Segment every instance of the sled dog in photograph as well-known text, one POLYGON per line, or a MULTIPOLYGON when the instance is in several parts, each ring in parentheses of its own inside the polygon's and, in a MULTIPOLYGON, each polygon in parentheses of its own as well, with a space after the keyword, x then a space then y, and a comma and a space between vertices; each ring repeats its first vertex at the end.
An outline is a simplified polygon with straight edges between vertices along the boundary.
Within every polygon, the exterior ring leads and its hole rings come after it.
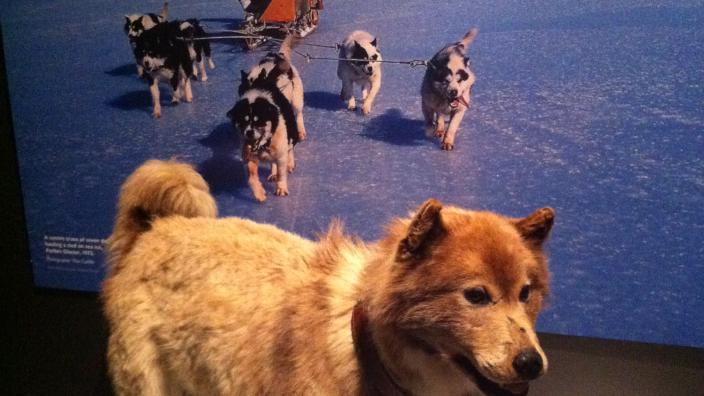
POLYGON ((470 61, 467 53, 470 45, 477 36, 478 29, 474 28, 465 34, 461 41, 446 46, 434 55, 428 65, 421 87, 422 109, 425 121, 426 134, 430 137, 434 136, 442 139, 441 146, 443 150, 453 150, 456 134, 462 119, 471 102, 471 89, 476 77, 470 68, 470 61), (449 123, 446 131, 445 122, 445 116, 449 116, 449 123))
POLYGON ((295 170, 294 146, 306 136, 300 129, 303 125, 302 113, 303 101, 303 90, 300 78, 290 61, 290 52, 291 36, 283 42, 280 53, 270 53, 248 72, 241 71, 242 80, 238 91, 241 98, 227 114, 235 129, 243 136, 242 157, 247 165, 249 185, 257 201, 262 202, 266 200, 266 192, 258 176, 259 160, 271 162, 271 173, 267 180, 276 183, 275 196, 288 196, 288 174, 295 170))
MULTIPOLYGON (((129 40, 130 46, 134 52, 136 45, 136 40, 143 32, 152 28, 159 23, 165 22, 168 16, 168 1, 165 1, 159 15, 151 13, 145 14, 132 14, 124 16, 124 30, 129 40)), ((137 72, 139 77, 142 77, 144 72, 142 67, 137 61, 137 72)))
POLYGON ((381 86, 381 54, 378 48, 378 40, 366 31, 355 31, 346 37, 341 46, 339 52, 339 59, 360 59, 356 61, 350 60, 338 60, 337 74, 342 82, 341 99, 345 101, 349 110, 356 110, 356 105, 353 89, 355 84, 359 85, 362 90, 362 112, 365 116, 370 113, 376 96, 381 86))
POLYGON ((200 39, 207 37, 207 34, 198 20, 192 18, 182 21, 179 27, 180 35, 188 44, 188 48, 190 56, 194 63, 193 72, 194 77, 198 77, 200 69, 200 81, 207 81, 208 77, 205 66, 206 59, 210 69, 214 69, 215 65, 212 59, 211 52, 211 47, 209 41, 200 39))

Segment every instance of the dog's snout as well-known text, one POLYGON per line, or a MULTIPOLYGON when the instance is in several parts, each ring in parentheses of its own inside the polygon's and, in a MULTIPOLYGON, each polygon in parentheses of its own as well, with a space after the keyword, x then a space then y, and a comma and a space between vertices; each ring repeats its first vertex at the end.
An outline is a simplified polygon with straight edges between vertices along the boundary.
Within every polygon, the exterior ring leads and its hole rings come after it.
POLYGON ((520 377, 526 380, 533 380, 540 376, 543 368, 543 360, 540 354, 534 349, 528 349, 520 352, 513 360, 513 367, 520 377))
POLYGON ((148 69, 150 68, 150 64, 149 60, 146 60, 145 58, 144 63, 144 67, 148 69))
POLYGON ((372 71, 372 66, 368 66, 366 67, 367 71, 367 72, 371 73, 372 71))

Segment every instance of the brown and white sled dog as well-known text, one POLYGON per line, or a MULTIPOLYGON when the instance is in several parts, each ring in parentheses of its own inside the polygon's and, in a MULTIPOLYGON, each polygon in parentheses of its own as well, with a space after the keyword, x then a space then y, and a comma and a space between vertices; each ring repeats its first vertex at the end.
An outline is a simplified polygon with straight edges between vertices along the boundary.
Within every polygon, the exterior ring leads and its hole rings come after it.
POLYGON ((427 200, 410 217, 393 220, 380 241, 368 244, 345 234, 337 222, 316 242, 274 227, 239 218, 215 219, 216 206, 203 179, 188 165, 150 160, 127 179, 120 192, 116 225, 107 243, 109 273, 101 292, 110 329, 108 352, 109 370, 118 395, 495 395, 526 394, 529 381, 543 375, 548 365, 533 326, 548 291, 548 268, 542 247, 554 221, 554 210, 545 207, 524 218, 510 218, 489 212, 476 212, 427 200))
POLYGON ((479 30, 474 28, 465 34, 461 41, 448 45, 436 53, 429 63, 421 86, 422 108, 425 121, 426 134, 430 137, 434 135, 442 139, 441 148, 448 151, 453 149, 455 137, 461 121, 471 102, 471 88, 475 81, 475 76, 470 68, 470 63, 467 53, 469 46, 474 40, 479 30), (449 124, 445 130, 445 116, 449 116, 449 124))
POLYGON ((227 114, 235 129, 239 131, 243 138, 242 151, 242 159, 247 165, 249 185, 257 201, 262 202, 266 200, 266 192, 258 176, 259 160, 271 162, 271 173, 267 180, 276 182, 276 196, 288 196, 288 175, 295 169, 294 146, 305 136, 305 132, 301 133, 299 126, 303 126, 301 110, 296 115, 296 104, 302 107, 303 97, 301 81, 290 62, 290 54, 284 50, 289 49, 290 37, 282 46, 282 52, 277 54, 270 53, 248 73, 242 72, 242 79, 239 89, 240 99, 227 114))
POLYGON ((363 31, 353 31, 342 43, 339 52, 339 59, 361 59, 358 61, 338 60, 337 76, 342 80, 341 99, 346 102, 348 110, 356 110, 356 104, 353 91, 355 83, 362 87, 362 113, 366 115, 370 113, 375 98, 381 86, 381 65, 378 61, 382 60, 378 45, 377 39, 367 32, 363 31))

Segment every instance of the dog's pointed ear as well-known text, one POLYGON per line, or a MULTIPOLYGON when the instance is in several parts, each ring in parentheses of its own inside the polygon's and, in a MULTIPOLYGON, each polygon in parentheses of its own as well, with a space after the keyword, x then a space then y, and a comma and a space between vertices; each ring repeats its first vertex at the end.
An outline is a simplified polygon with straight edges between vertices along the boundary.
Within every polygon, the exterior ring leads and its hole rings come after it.
POLYGON ((354 44, 354 46, 356 49, 363 50, 363 48, 355 39, 354 44))
POLYGON ((236 106, 233 106, 226 114, 227 117, 232 121, 234 119, 234 115, 236 106))
POLYGON ((409 225, 405 236, 399 244, 398 248, 397 257, 399 261, 407 261, 416 257, 422 256, 426 251, 429 242, 434 240, 445 232, 441 217, 442 204, 438 201, 434 199, 429 199, 419 207, 409 225))
POLYGON ((372 42, 371 40, 371 45, 375 47, 377 47, 377 38, 376 36, 372 42))
POLYGON ((259 75, 258 76, 256 80, 263 81, 266 79, 267 75, 266 69, 264 69, 262 68, 259 75))
POLYGON ((547 239, 554 222, 555 216, 555 210, 549 207, 545 207, 537 210, 531 214, 524 218, 514 220, 513 223, 525 241, 535 247, 540 248, 547 239))
POLYGON ((248 74, 243 70, 241 70, 241 81, 244 82, 247 80, 248 74))
POLYGON ((131 21, 130 16, 128 15, 124 15, 125 21, 126 23, 130 23, 131 21))

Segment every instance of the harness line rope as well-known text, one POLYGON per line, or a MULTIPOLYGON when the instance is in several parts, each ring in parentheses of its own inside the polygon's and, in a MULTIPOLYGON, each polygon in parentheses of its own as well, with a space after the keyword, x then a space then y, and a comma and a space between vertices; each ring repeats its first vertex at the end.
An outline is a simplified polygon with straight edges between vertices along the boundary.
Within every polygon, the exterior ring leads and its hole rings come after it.
MULTIPOLYGON (((407 61, 393 60, 377 60, 371 61, 368 59, 329 57, 312 56, 308 53, 303 53, 292 48, 292 51, 305 59, 306 63, 309 63, 313 60, 346 61, 354 62, 358 61, 365 62, 373 62, 397 64, 406 64, 413 68, 420 66, 428 67, 432 65, 426 60, 418 60, 416 59, 407 61)), ((181 39, 185 41, 191 41, 223 39, 262 39, 270 41, 282 43, 283 39, 262 35, 253 35, 246 31, 238 30, 225 30, 221 32, 232 33, 241 33, 237 35, 198 37, 200 38, 181 39)), ((335 49, 339 49, 342 45, 337 42, 334 46, 321 44, 300 42, 296 45, 335 49)))

